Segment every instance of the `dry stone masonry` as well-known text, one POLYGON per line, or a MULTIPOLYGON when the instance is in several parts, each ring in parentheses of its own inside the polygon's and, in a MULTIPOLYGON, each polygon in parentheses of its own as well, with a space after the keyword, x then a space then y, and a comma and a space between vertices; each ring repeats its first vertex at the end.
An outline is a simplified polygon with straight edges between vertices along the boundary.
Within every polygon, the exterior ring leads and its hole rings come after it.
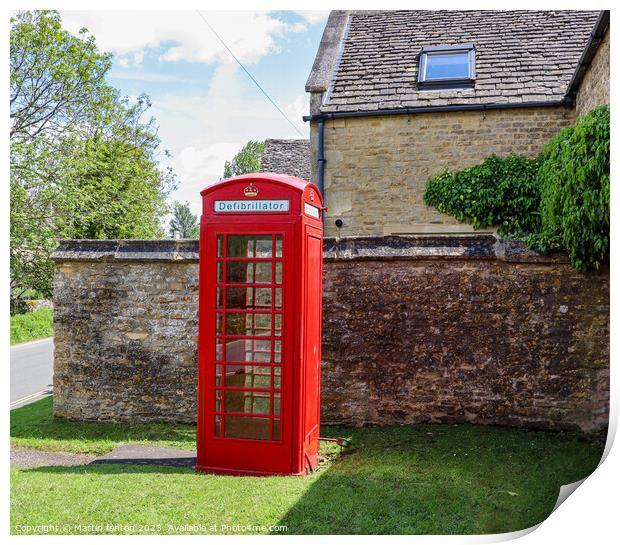
POLYGON ((196 395, 197 351, 198 255, 196 242, 170 241, 75 241, 62 244, 53 256, 57 263, 54 285, 54 300, 57 305, 54 310, 54 414, 72 419, 139 422, 168 421, 195 422, 197 406, 196 395))
POLYGON ((580 275, 562 260, 542 258, 513 242, 497 242, 493 235, 433 239, 414 237, 358 238, 327 244, 324 293, 323 392, 323 414, 325 422, 367 424, 430 422, 475 422, 549 429, 579 429, 590 433, 606 430, 609 392, 609 277, 605 274, 580 275))
MULTIPOLYGON (((424 422, 474 422, 601 433, 606 429, 609 401, 609 273, 578 274, 562 258, 544 258, 525 250, 521 244, 499 240, 489 234, 445 237, 361 237, 325 240, 322 421, 355 425, 424 422)), ((52 257, 57 262, 54 286, 55 332, 54 415, 80 420, 140 422, 180 421, 193 422, 196 417, 198 248, 196 241, 64 241, 52 257)))

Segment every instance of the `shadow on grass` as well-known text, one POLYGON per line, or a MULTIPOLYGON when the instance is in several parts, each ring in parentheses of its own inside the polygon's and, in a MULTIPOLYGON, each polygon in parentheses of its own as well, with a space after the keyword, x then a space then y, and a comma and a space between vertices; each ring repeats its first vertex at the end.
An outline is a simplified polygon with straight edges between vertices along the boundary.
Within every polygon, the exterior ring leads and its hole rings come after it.
POLYGON ((595 469, 601 457, 604 445, 600 442, 563 434, 466 425, 452 426, 417 425, 392 428, 373 428, 352 431, 354 448, 316 480, 279 522, 294 534, 480 534, 509 532, 528 528, 541 522, 550 514, 556 502, 560 486, 584 478, 595 469))
POLYGON ((12 444, 22 447, 55 450, 66 450, 72 452, 84 452, 103 453, 111 450, 120 443, 135 442, 147 442, 191 450, 195 450, 196 426, 187 424, 134 424, 91 422, 78 422, 54 417, 52 411, 52 396, 14 410, 10 414, 10 429, 12 444))

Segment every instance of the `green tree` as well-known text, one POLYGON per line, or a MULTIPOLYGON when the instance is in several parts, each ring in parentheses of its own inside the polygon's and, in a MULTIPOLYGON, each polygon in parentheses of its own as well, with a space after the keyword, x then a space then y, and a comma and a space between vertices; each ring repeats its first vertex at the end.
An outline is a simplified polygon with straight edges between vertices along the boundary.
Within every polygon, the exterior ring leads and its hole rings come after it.
POLYGON ((60 14, 52 11, 20 12, 11 19, 10 54, 10 97, 11 141, 31 142, 33 138, 41 136, 53 137, 63 133, 75 131, 76 127, 88 121, 94 107, 108 100, 111 89, 105 83, 105 75, 111 66, 111 55, 100 53, 97 49, 94 38, 84 28, 80 32, 80 37, 75 37, 62 30, 60 14))
POLYGON ((160 168, 158 161, 160 154, 155 119, 142 120, 151 103, 145 95, 131 102, 104 80, 111 66, 111 55, 99 51, 93 36, 84 28, 76 37, 63 30, 60 14, 53 11, 18 12, 11 20, 10 58, 10 122, 11 268, 11 293, 32 289, 50 294, 53 267, 48 257, 59 237, 84 238, 150 238, 164 235, 158 219, 167 211, 165 198, 176 183, 174 171, 160 168))
POLYGON ((18 297, 28 289, 33 289, 45 295, 51 295, 51 280, 53 273, 53 264, 48 258, 56 243, 54 228, 48 218, 48 212, 44 203, 29 196, 27 190, 11 178, 10 187, 10 200, 11 204, 10 223, 10 284, 12 297, 18 297))
POLYGON ((229 178, 238 175, 260 171, 262 155, 264 151, 264 142, 250 141, 233 157, 232 161, 225 161, 223 178, 229 178))
POLYGON ((173 216, 170 221, 169 228, 169 235, 174 238, 177 233, 179 234, 180 238, 189 239, 199 238, 199 227, 196 215, 192 214, 188 202, 183 203, 175 202, 173 205, 173 216))

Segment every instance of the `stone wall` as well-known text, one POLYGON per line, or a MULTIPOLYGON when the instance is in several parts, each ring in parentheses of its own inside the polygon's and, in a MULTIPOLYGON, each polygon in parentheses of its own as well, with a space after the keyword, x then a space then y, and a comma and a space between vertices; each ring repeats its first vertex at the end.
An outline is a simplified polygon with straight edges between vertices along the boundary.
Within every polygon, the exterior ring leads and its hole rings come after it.
POLYGON ((578 429, 588 432, 603 432, 607 425, 609 396, 609 274, 579 274, 562 260, 543 259, 513 243, 496 243, 493 236, 447 239, 444 243, 394 237, 335 242, 327 246, 324 288, 323 363, 323 417, 325 422, 367 424, 430 422, 472 422, 550 429, 578 429))
POLYGON ((605 35, 595 54, 587 71, 579 87, 576 98, 576 114, 580 117, 586 114, 595 107, 602 104, 610 104, 610 46, 609 29, 605 35))
MULTIPOLYGON (((609 400, 609 273, 581 275, 561 259, 541 258, 515 243, 501 242, 489 234, 445 237, 393 237, 330 239, 325 240, 322 421, 358 425, 423 422, 467 422, 600 432, 606 429, 609 400)), ((75 419, 140 422, 155 421, 194 421, 196 413, 197 245, 195 241, 67 241, 53 255, 57 265, 54 285, 55 335, 54 414, 75 419)))
POLYGON ((162 421, 196 421, 196 411, 198 260, 196 243, 180 241, 73 241, 61 245, 52 257, 57 261, 54 282, 54 414, 72 419, 139 422, 162 421))
MULTIPOLYGON (((512 153, 535 156, 558 130, 575 122, 574 108, 554 107, 540 107, 478 111, 464 111, 422 114, 326 119, 324 132, 326 165, 324 186, 326 198, 325 231, 328 236, 381 235, 385 234, 471 232, 471 225, 458 223, 454 218, 424 205, 423 195, 428 177, 439 174, 444 168, 456 170, 477 164, 493 153, 502 156, 512 153), (334 224, 338 218, 344 222, 340 229, 334 224)), ((311 127, 311 139, 313 180, 316 176, 317 129, 314 121, 311 127)))

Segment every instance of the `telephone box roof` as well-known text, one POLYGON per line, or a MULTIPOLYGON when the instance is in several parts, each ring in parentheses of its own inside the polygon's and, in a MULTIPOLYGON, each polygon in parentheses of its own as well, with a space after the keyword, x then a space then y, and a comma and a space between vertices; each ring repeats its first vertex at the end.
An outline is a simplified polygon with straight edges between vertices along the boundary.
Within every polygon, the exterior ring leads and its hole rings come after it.
POLYGON ((290 176, 275 173, 263 172, 261 173, 254 173, 246 174, 224 180, 208 186, 200 192, 204 196, 216 190, 220 189, 224 186, 231 185, 240 182, 248 181, 259 182, 274 182, 283 186, 294 189, 302 193, 310 185, 320 196, 320 193, 317 186, 311 182, 290 176))

